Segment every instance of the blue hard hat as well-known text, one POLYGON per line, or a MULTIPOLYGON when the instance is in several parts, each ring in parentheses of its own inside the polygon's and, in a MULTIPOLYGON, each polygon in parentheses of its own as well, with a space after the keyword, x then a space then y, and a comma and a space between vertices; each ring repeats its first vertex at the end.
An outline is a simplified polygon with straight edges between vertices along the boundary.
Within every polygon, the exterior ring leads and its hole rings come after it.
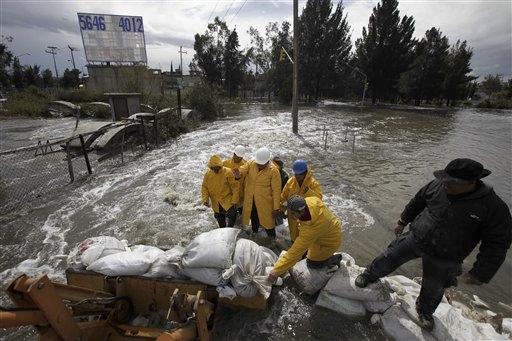
POLYGON ((293 171, 296 175, 305 173, 307 170, 308 169, 306 161, 300 159, 295 161, 294 162, 292 168, 293 171))

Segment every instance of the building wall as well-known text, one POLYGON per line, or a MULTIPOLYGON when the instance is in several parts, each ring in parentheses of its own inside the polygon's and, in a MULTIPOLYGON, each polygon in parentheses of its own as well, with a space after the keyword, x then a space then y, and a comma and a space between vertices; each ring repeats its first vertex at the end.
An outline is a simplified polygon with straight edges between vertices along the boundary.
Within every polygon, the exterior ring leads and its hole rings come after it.
MULTIPOLYGON (((158 69, 150 69, 142 65, 131 66, 125 65, 112 65, 108 66, 100 65, 87 65, 89 76, 86 86, 89 89, 102 92, 141 92, 157 94, 165 91, 172 78, 177 76, 168 72, 164 73, 158 69)), ((183 75, 183 87, 191 86, 201 79, 197 76, 183 75)))

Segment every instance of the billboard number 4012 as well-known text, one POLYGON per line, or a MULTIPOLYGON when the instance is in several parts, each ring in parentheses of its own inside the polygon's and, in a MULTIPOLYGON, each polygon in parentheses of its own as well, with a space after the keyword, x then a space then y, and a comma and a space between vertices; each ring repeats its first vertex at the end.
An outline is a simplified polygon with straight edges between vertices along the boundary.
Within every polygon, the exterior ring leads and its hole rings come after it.
POLYGON ((118 26, 122 28, 123 31, 128 32, 143 32, 143 27, 142 18, 138 17, 121 17, 119 20, 119 24, 118 26))

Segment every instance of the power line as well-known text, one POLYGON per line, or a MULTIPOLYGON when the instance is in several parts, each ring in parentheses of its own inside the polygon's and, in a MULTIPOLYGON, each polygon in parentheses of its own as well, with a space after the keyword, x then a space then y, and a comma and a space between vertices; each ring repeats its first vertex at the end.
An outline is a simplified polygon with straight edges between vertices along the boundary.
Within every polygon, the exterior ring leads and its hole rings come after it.
POLYGON ((244 6, 247 1, 248 0, 245 0, 239 8, 238 10, 232 18, 230 22, 231 23, 241 10, 244 6))
POLYGON ((225 20, 224 19, 232 6, 234 2, 235 1, 231 1, 230 5, 224 15, 221 20, 225 20))
POLYGON ((217 1, 213 9, 210 14, 207 22, 209 23, 210 20, 212 15, 213 15, 214 12, 217 6, 219 1, 217 1))

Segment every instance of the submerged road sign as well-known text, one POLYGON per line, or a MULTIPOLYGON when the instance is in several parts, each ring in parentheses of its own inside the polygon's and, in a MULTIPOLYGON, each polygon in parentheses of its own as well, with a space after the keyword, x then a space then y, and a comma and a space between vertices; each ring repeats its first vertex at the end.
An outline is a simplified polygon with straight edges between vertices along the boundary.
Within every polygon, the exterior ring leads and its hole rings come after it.
POLYGON ((138 62, 147 63, 147 58, 145 44, 144 29, 142 17, 138 16, 113 15, 103 14, 78 13, 78 20, 81 32, 86 58, 88 62, 138 62))

